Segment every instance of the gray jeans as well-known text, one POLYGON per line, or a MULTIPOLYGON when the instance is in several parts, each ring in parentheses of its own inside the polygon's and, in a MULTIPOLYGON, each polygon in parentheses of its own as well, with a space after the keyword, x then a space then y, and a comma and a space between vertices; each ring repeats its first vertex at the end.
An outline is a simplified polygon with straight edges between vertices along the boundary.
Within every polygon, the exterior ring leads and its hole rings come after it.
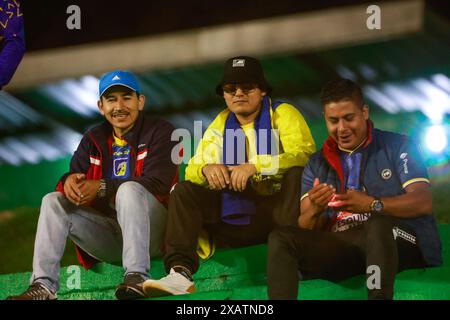
POLYGON ((60 261, 64 253, 67 237, 87 253, 101 261, 112 263, 122 263, 126 274, 130 272, 137 272, 147 276, 150 270, 150 258, 161 254, 160 250, 165 230, 167 215, 167 210, 153 195, 137 182, 125 182, 119 188, 116 194, 116 204, 117 218, 109 217, 91 208, 85 207, 78 207, 67 200, 65 196, 57 191, 45 195, 42 201, 35 243, 33 261, 33 272, 30 282, 39 281, 55 292, 59 289, 60 267, 60 261))

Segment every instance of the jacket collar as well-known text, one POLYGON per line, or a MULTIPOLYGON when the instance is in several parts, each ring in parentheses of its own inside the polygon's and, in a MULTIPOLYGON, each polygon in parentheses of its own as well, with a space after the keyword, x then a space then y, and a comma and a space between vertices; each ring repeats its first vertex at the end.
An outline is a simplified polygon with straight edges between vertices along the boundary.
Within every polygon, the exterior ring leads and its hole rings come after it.
MULTIPOLYGON (((112 139, 112 133, 113 129, 111 125, 108 121, 104 121, 103 123, 96 127, 91 130, 91 135, 95 142, 97 144, 103 147, 107 148, 108 141, 112 139)), ((123 139, 131 146, 136 149, 138 137, 142 127, 144 116, 143 112, 139 112, 138 117, 132 129, 123 135, 123 139)))
MULTIPOLYGON (((344 175, 340 160, 338 144, 335 141, 331 136, 328 136, 322 148, 322 152, 326 160, 333 169, 337 172, 340 181, 341 191, 342 193, 344 189, 344 175)), ((373 124, 371 120, 367 120, 367 139, 362 147, 365 148, 371 144, 373 135, 372 134, 373 128, 373 124)))

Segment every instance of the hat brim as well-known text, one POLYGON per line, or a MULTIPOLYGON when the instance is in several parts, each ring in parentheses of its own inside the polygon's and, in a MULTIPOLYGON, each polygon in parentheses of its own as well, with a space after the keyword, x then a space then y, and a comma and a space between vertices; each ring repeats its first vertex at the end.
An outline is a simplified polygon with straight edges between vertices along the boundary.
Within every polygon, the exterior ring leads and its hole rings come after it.
POLYGON ((126 84, 122 83, 114 83, 112 84, 111 84, 105 88, 104 89, 100 94, 100 97, 109 89, 116 86, 121 86, 126 87, 135 92, 137 92, 137 90, 126 84))
MULTIPOLYGON (((256 83, 260 89, 261 90, 269 95, 272 91, 272 88, 270 84, 266 81, 265 81, 261 83, 256 83)), ((223 97, 223 87, 224 83, 222 82, 218 84, 215 89, 217 95, 218 95, 221 97, 223 97)), ((239 83, 239 82, 226 82, 229 83, 239 83)))

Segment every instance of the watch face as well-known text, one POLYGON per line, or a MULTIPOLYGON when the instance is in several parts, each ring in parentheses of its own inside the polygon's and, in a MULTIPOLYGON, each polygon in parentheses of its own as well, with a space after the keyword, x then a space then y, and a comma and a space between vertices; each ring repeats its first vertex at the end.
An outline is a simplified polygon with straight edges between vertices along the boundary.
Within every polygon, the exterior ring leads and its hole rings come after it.
POLYGON ((375 201, 374 206, 373 205, 374 210, 378 212, 382 211, 383 207, 383 205, 381 201, 375 201))

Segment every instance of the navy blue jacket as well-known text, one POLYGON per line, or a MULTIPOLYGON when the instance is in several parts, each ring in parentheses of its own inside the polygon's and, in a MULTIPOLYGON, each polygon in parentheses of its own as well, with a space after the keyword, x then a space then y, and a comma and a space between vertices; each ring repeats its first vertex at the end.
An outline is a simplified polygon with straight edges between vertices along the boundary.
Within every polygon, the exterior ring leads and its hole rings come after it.
POLYGON ((171 161, 171 152, 177 142, 171 140, 171 135, 174 129, 172 125, 163 119, 155 118, 140 112, 135 124, 123 137, 131 147, 131 177, 126 179, 111 178, 112 166, 112 146, 113 140, 112 133, 114 128, 106 121, 92 128, 85 133, 71 160, 70 171, 63 175, 58 183, 56 190, 64 193, 64 182, 71 173, 85 173, 88 179, 98 180, 103 178, 106 182, 106 196, 101 199, 96 198, 90 205, 94 208, 107 214, 113 213, 109 203, 121 184, 127 181, 133 181, 138 182, 157 198, 163 205, 168 206, 168 200, 171 187, 178 181, 178 167, 171 161))
MULTIPOLYGON (((368 121, 368 138, 364 146, 361 167, 360 182, 368 194, 372 196, 385 197, 399 196, 405 193, 405 189, 409 184, 421 181, 429 183, 427 172, 418 148, 407 136, 372 128, 372 123, 368 121)), ((344 175, 341 164, 337 144, 330 136, 321 150, 312 155, 304 171, 302 182, 302 199, 312 187, 314 178, 318 177, 322 182, 336 186, 337 192, 345 192, 344 175)), ((436 221, 433 215, 426 214, 416 218, 405 218, 401 221, 416 233, 418 245, 428 265, 435 266, 442 264, 441 247, 436 221)), ((325 213, 330 219, 333 215, 334 211, 328 209, 325 213)))
MULTIPOLYGON (((113 127, 106 121, 92 128, 85 133, 71 160, 70 171, 61 177, 56 187, 57 191, 64 193, 64 182, 71 173, 85 173, 88 179, 96 180, 103 178, 106 182, 106 196, 102 199, 97 198, 88 205, 107 215, 111 215, 116 212, 110 207, 110 203, 119 187, 123 182, 130 181, 138 182, 157 198, 164 206, 168 206, 170 190, 178 180, 178 168, 171 159, 171 152, 177 142, 171 140, 171 135, 174 129, 172 125, 164 120, 140 113, 135 124, 123 137, 131 147, 131 176, 127 179, 111 179, 113 127)), ((76 250, 79 261, 87 270, 98 261, 76 246, 76 250)))

